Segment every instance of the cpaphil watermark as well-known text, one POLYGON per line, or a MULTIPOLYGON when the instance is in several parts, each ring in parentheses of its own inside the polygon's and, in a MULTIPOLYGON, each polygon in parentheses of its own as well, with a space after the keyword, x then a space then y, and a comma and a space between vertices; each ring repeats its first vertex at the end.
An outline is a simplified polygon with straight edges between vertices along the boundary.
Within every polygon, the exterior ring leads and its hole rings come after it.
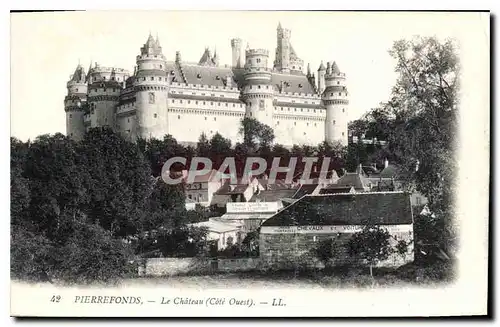
MULTIPOLYGON (((171 169, 173 164, 181 164, 186 166, 188 160, 183 157, 172 157, 165 162, 162 168, 162 178, 165 183, 172 185, 176 185, 182 183, 191 184, 195 182, 197 176, 205 176, 213 171, 213 167, 211 159, 203 157, 193 157, 191 161, 189 169, 184 174, 172 177, 171 169)), ((323 157, 321 167, 318 172, 316 163, 319 161, 319 157, 303 157, 301 162, 306 164, 301 170, 299 184, 316 184, 320 181, 328 181, 330 172, 329 168, 331 160, 329 157, 323 157)), ((287 166, 280 166, 281 157, 274 157, 269 172, 267 179, 269 184, 275 184, 279 172, 285 174, 285 179, 279 179, 289 185, 294 181, 298 159, 295 156, 290 158, 287 166)), ((246 178, 250 181, 252 177, 262 176, 268 170, 268 164, 265 158, 258 157, 248 157, 245 162, 242 176, 246 178)), ((213 180, 229 180, 233 185, 238 183, 236 164, 234 157, 227 157, 213 176, 209 177, 213 180)))

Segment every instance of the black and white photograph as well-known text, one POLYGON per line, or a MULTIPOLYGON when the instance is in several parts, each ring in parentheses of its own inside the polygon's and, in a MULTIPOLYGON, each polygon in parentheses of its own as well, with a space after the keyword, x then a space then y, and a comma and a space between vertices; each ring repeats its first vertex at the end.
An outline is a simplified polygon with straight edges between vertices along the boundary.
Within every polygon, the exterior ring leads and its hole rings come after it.
POLYGON ((10 17, 10 241, 11 317, 305 317, 478 316, 487 315, 490 171, 490 12, 237 11, 91 10, 87 11, 11 12, 10 17))

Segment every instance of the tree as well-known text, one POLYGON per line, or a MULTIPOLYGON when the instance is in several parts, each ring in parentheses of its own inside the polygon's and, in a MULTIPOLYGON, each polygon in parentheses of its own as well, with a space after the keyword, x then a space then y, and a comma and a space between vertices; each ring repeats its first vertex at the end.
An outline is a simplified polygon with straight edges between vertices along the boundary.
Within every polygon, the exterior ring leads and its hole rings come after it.
POLYGON ((429 199, 429 208, 442 222, 443 245, 447 252, 454 252, 456 229, 454 220, 453 196, 456 190, 455 175, 457 168, 456 143, 457 138, 457 101, 459 66, 455 43, 451 40, 439 41, 435 36, 408 41, 404 40, 396 41, 390 52, 391 56, 397 60, 396 71, 399 76, 385 109, 394 117, 389 140, 391 149, 396 159, 414 182, 416 189, 429 199))
POLYGON ((319 259, 324 265, 326 267, 328 267, 330 262, 334 257, 335 256, 334 251, 335 241, 332 239, 328 239, 321 241, 318 247, 314 248, 313 251, 313 255, 319 259))
POLYGON ((196 148, 196 152, 197 156, 207 158, 211 155, 210 143, 205 133, 202 133, 199 138, 197 144, 196 148))
POLYGON ((370 275, 373 279, 373 267, 378 263, 387 259, 392 252, 392 248, 390 242, 390 238, 391 236, 387 230, 369 223, 365 225, 361 231, 354 233, 348 244, 348 250, 350 255, 369 265, 370 271, 370 275))
POLYGON ((258 145, 264 147, 270 147, 275 138, 274 132, 272 128, 260 122, 254 118, 246 117, 241 121, 242 122, 238 133, 242 134, 244 139, 243 144, 251 149, 255 149, 258 145))

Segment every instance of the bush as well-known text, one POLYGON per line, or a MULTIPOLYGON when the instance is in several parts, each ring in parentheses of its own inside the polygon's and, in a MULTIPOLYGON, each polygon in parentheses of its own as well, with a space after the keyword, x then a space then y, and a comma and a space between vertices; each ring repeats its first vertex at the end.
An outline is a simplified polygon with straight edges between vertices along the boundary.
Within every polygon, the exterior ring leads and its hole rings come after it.
POLYGON ((132 264, 133 252, 130 246, 121 240, 113 238, 111 232, 105 230, 100 226, 93 224, 81 224, 78 227, 65 245, 56 250, 60 257, 57 264, 57 273, 58 277, 65 281, 71 282, 86 283, 94 281, 99 281, 108 282, 118 278, 130 276, 130 274, 134 272, 136 267, 132 264))

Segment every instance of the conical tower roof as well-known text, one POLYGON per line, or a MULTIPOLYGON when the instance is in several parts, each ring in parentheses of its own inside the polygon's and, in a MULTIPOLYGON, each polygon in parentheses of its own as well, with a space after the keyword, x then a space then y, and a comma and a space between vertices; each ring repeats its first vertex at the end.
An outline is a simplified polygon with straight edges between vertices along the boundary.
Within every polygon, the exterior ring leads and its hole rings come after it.
POLYGON ((321 63, 318 69, 318 71, 325 71, 326 69, 322 60, 321 63))
POLYGON ((337 74, 340 73, 340 71, 335 61, 334 61, 331 67, 332 74, 333 73, 337 74))

